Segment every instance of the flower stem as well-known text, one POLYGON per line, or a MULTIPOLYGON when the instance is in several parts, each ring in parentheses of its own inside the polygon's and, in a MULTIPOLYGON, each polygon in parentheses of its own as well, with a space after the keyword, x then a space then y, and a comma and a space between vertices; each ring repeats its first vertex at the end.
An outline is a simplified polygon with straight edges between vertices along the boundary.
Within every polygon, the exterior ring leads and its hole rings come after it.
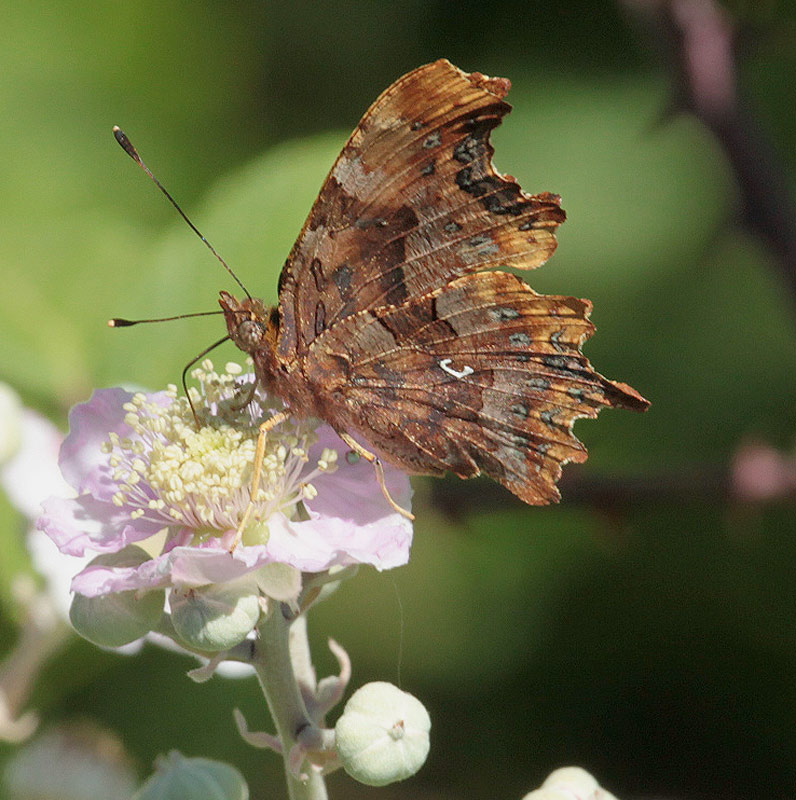
MULTIPOLYGON (((282 746, 289 800, 326 800, 328 796, 324 779, 320 772, 305 762, 302 766, 302 772, 306 773, 307 780, 302 781, 292 772, 289 759, 300 732, 315 725, 309 715, 298 684, 291 653, 291 639, 302 638, 298 651, 308 652, 306 641, 306 624, 300 623, 291 631, 291 621, 285 618, 282 606, 276 606, 259 627, 260 638, 252 662, 262 688, 282 746)), ((299 643, 293 641, 293 650, 299 643)))

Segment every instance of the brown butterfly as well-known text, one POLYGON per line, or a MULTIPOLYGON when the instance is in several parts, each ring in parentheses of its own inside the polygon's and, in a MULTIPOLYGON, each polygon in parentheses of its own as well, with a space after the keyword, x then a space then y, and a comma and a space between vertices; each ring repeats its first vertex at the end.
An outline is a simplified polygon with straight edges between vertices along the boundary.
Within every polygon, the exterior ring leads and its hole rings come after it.
POLYGON ((367 111, 336 161, 281 272, 278 307, 268 308, 258 299, 238 300, 222 290, 220 300, 231 340, 253 358, 257 377, 265 389, 281 398, 292 416, 318 416, 334 428, 353 449, 374 461, 375 455, 408 473, 438 475, 450 471, 465 479, 485 472, 530 505, 559 500, 557 485, 563 463, 586 460, 586 449, 572 433, 574 419, 595 416, 604 405, 644 411, 650 403, 628 385, 606 379, 592 369, 579 347, 593 332, 589 300, 536 294, 518 275, 487 269, 498 266, 532 269, 546 262, 556 247, 555 228, 566 219, 556 194, 527 195, 513 179, 494 170, 489 135, 511 108, 504 100, 510 86, 509 80, 465 73, 443 59, 409 72, 388 88, 367 111))

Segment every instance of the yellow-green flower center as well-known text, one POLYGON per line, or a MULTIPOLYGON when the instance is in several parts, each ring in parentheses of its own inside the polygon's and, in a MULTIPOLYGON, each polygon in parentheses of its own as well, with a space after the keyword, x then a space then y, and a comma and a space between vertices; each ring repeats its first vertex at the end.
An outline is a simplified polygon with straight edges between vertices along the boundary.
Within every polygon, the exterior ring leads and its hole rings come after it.
MULTIPOLYGON (((175 385, 160 395, 135 394, 124 407, 126 423, 133 432, 126 438, 111 432, 104 445, 117 489, 112 501, 120 507, 132 507, 131 518, 159 518, 166 524, 178 524, 204 532, 234 530, 249 503, 259 425, 275 411, 258 388, 250 404, 240 407, 250 397, 252 376, 240 379, 241 366, 228 363, 225 373, 216 373, 209 359, 192 373, 200 388, 191 390, 191 400, 199 418, 199 428, 187 398, 179 397, 175 385)), ((298 422, 287 420, 268 432, 253 522, 264 521, 277 510, 292 517, 300 500, 314 498, 316 490, 309 481, 318 473, 335 470, 338 452, 325 448, 314 470, 307 474, 308 449, 315 440, 316 420, 298 422)))

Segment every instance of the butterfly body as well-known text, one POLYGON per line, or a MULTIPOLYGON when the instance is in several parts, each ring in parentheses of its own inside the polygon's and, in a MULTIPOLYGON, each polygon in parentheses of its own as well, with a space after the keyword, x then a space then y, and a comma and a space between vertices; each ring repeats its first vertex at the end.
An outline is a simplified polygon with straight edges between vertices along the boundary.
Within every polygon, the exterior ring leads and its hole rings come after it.
POLYGON ((556 247, 555 228, 566 218, 556 194, 527 195, 512 178, 494 171, 489 134, 511 108, 504 100, 510 82, 462 72, 443 59, 404 75, 376 100, 355 130, 327 178, 280 276, 278 307, 267 309, 261 301, 220 294, 230 339, 253 358, 258 380, 298 417, 316 416, 357 440, 390 463, 409 472, 440 475, 449 470, 463 478, 486 472, 528 503, 541 504, 558 500, 557 482, 564 462, 586 460, 586 450, 571 431, 575 418, 595 416, 604 405, 643 411, 649 405, 632 387, 607 380, 593 370, 579 348, 593 331, 588 300, 536 294, 520 277, 493 267, 535 268, 547 260, 556 247))
POLYGON ((317 417, 323 419, 334 418, 334 411, 328 407, 334 404, 330 381, 321 386, 316 386, 307 379, 301 360, 284 361, 278 357, 279 320, 277 307, 267 307, 259 298, 249 298, 239 301, 227 292, 221 291, 219 301, 225 315, 229 336, 235 345, 251 356, 254 362, 256 378, 267 392, 282 399, 291 414, 298 418, 317 417))

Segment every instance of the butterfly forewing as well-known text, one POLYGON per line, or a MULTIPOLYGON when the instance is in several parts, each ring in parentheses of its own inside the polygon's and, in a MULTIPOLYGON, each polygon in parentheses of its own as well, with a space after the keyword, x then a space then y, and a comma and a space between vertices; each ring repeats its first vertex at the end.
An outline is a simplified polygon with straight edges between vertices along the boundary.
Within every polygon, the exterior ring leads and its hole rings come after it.
POLYGON ((283 272, 280 282, 281 331, 278 354, 287 361, 303 354, 315 338, 338 321, 361 310, 399 304, 411 297, 424 294, 458 275, 500 265, 530 268, 542 264, 556 248, 554 229, 565 219, 557 197, 547 193, 537 196, 525 195, 513 180, 499 175, 492 166, 489 134, 511 107, 501 98, 508 89, 508 81, 463 73, 444 59, 411 72, 387 89, 369 109, 343 150, 324 185, 283 272))

